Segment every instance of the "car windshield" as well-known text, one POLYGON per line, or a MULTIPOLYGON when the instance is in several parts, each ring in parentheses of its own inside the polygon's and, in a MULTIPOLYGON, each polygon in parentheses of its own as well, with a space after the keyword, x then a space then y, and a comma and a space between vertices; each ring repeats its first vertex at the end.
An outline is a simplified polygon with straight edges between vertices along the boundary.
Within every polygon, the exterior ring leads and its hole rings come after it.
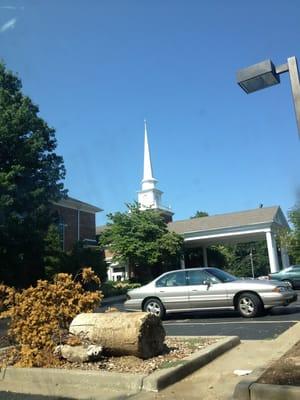
POLYGON ((236 280, 238 279, 234 276, 222 270, 215 268, 207 268, 206 271, 210 274, 216 277, 220 281, 223 283, 227 282, 231 282, 236 280))

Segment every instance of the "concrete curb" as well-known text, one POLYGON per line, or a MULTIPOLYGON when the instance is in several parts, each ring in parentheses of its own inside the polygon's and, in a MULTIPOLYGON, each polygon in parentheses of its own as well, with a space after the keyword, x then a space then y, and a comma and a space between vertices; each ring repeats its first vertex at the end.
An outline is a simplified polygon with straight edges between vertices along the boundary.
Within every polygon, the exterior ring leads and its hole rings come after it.
POLYGON ((142 385, 145 375, 141 374, 120 373, 91 371, 84 371, 44 368, 20 368, 8 367, 1 369, 0 380, 0 391, 4 391, 27 394, 31 394, 61 398, 84 399, 89 399, 94 398, 104 388, 110 388, 116 390, 127 390, 132 394, 138 392, 142 389, 142 385))
POLYGON ((68 398, 77 399, 94 399, 99 398, 99 394, 104 387, 113 390, 127 390, 131 394, 137 393, 143 391, 157 391, 183 378, 211 361, 217 357, 240 343, 239 337, 234 336, 232 337, 218 337, 218 342, 213 344, 189 357, 182 359, 180 364, 175 367, 168 368, 156 371, 150 375, 138 374, 91 371, 67 370, 63 369, 29 368, 17 368, 13 367, 1 368, 0 377, 0 392, 8 392, 47 396, 64 399, 68 398))
MULTIPOLYGON (((270 363, 263 367, 255 370, 248 378, 244 379, 237 384, 233 396, 233 400, 261 400, 259 399, 268 400, 296 400, 300 399, 300 386, 280 385, 264 384, 256 383, 270 365, 270 363)), ((294 345, 300 340, 300 323, 298 323, 286 331, 276 339, 274 341, 274 347, 280 349, 280 353, 275 357, 278 359, 283 355, 294 345)))
POLYGON ((149 391, 158 391, 182 379, 193 372, 216 358, 220 355, 234 347, 240 343, 240 338, 236 336, 222 338, 216 343, 209 346, 205 349, 194 354, 182 360, 182 363, 174 367, 158 370, 146 377, 143 381, 142 390, 149 391))
MULTIPOLYGON (((254 382, 250 379, 241 381, 236 387, 236 389, 234 393, 233 400, 283 400, 281 399, 290 400, 300 400, 300 386, 281 385, 263 384, 254 382)), ((260 375, 265 371, 263 369, 260 375)))

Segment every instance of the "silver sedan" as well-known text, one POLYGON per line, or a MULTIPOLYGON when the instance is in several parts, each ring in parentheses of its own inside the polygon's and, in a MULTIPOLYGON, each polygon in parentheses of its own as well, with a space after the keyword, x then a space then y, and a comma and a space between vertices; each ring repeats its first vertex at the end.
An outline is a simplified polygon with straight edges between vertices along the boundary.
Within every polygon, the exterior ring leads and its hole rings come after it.
POLYGON ((208 267, 206 268, 197 268, 172 271, 165 273, 146 285, 128 292, 125 304, 125 309, 138 311, 143 310, 154 314, 162 318, 166 314, 187 311, 217 309, 230 309, 239 311, 240 315, 248 318, 257 316, 265 310, 277 306, 285 306, 297 300, 297 294, 288 283, 269 280, 243 279, 237 278, 217 268, 208 267))

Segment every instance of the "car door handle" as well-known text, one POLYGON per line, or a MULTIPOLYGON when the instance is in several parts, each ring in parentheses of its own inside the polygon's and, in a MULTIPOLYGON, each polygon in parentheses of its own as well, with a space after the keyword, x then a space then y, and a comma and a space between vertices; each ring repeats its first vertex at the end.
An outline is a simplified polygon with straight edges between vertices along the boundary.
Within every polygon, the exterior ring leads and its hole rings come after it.
POLYGON ((193 289, 192 292, 197 292, 198 290, 197 289, 193 289))
POLYGON ((162 290, 159 290, 159 292, 161 292, 162 293, 166 291, 162 290))

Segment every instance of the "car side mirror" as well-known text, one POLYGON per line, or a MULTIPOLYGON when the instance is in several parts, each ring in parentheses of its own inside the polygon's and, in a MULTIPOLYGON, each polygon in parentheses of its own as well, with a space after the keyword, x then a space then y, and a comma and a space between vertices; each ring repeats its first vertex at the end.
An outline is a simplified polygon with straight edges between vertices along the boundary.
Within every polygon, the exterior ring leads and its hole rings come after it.
POLYGON ((205 285, 207 285, 207 290, 210 288, 211 284, 212 283, 208 280, 206 280, 202 283, 205 285))

